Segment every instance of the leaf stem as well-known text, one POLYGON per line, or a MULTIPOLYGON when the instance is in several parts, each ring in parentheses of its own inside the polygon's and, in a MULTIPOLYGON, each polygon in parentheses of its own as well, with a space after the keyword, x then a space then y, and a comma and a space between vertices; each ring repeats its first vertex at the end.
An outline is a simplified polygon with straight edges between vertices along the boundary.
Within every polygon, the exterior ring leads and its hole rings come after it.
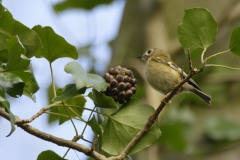
MULTIPOLYGON (((91 112, 88 118, 87 122, 89 121, 96 107, 94 107, 94 108, 91 112)), ((83 137, 83 135, 86 129, 87 125, 88 124, 86 123, 82 132, 80 136, 83 137)))
MULTIPOLYGON (((201 63, 204 64, 204 56, 206 49, 204 49, 201 55, 201 63)), ((205 59, 205 61, 206 61, 206 60, 205 59)))
POLYGON ((72 108, 68 107, 70 111, 71 110, 76 116, 77 114, 77 116, 78 118, 86 123, 87 122, 83 119, 82 119, 80 115, 78 115, 79 114, 75 112, 72 108))
MULTIPOLYGON (((61 116, 64 117, 69 117, 66 115, 52 112, 43 112, 47 114, 48 114, 61 116)), ((86 121, 82 119, 74 118, 73 119, 81 121, 85 123, 86 123, 86 121)))
POLYGON ((71 107, 82 108, 86 110, 90 111, 101 114, 106 117, 110 118, 110 116, 104 113, 91 109, 83 107, 72 105, 66 105, 67 107, 71 107))
POLYGON ((230 51, 230 49, 222 52, 219 52, 210 56, 205 59, 205 62, 211 58, 221 54, 226 53, 230 51))
POLYGON ((53 73, 52 64, 49 62, 51 74, 52 83, 54 96, 55 98, 57 96, 56 91, 54 79, 53 73))
POLYGON ((74 128, 76 135, 77 137, 78 133, 77 129, 68 111, 67 110, 67 109, 63 101, 62 100, 62 104, 67 114, 68 115, 71 122, 74 128))
POLYGON ((212 66, 217 67, 228 68, 229 69, 236 70, 240 70, 240 68, 235 68, 227 66, 215 64, 207 64, 204 66, 208 67, 212 66))

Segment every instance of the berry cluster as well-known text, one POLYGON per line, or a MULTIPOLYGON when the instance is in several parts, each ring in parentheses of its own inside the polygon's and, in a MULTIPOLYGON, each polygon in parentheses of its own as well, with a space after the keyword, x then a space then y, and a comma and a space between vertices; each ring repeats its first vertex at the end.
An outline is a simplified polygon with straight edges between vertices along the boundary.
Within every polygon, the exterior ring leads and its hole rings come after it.
POLYGON ((105 95, 110 96, 117 102, 121 104, 122 104, 126 101, 129 101, 133 95, 134 94, 136 93, 136 79, 135 79, 132 71, 120 66, 118 66, 114 68, 110 68, 107 73, 103 76, 106 81, 108 86, 105 92, 105 95))

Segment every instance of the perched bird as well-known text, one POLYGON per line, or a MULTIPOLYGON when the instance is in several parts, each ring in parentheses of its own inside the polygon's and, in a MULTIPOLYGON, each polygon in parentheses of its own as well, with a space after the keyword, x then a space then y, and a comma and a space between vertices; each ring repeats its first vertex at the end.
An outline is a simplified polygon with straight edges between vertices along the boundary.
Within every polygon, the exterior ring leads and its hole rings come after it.
MULTIPOLYGON (((170 58, 169 54, 168 54, 162 50, 157 48, 153 48, 155 49, 150 49, 146 51, 142 56, 136 58, 141 58, 142 60, 146 62, 145 69, 145 75, 148 82, 154 89, 160 92, 165 95, 171 91, 176 85, 182 81, 182 78, 184 78, 188 75, 186 73, 182 71, 182 69, 177 66, 170 58)), ((201 90, 193 79, 191 79, 185 83, 180 89, 177 93, 188 92, 189 92, 193 93, 199 97, 208 104, 211 105, 211 96, 204 93, 201 90)))

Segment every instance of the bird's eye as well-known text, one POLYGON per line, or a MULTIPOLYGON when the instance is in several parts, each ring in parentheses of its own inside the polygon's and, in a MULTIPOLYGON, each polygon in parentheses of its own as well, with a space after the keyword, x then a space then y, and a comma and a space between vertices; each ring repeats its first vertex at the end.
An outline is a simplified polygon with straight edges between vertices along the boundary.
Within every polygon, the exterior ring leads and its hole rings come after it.
POLYGON ((147 52, 149 55, 152 51, 153 50, 148 50, 147 52))

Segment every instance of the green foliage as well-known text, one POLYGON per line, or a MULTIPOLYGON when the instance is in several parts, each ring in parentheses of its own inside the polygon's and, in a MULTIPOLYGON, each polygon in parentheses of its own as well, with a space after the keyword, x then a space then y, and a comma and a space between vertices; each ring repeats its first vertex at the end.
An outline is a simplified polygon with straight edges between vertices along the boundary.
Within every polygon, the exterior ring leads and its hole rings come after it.
POLYGON ((76 48, 70 44, 62 37, 56 34, 51 27, 43 27, 39 25, 33 27, 33 29, 39 36, 43 45, 43 49, 42 47, 39 53, 38 51, 37 57, 43 57, 45 58, 51 63, 57 59, 63 57, 67 57, 71 58, 76 59, 78 58, 78 54, 76 48))
POLYGON ((180 107, 170 106, 172 107, 168 108, 167 112, 162 119, 164 120, 160 121, 163 123, 160 126, 162 132, 162 136, 159 139, 159 144, 162 145, 166 146, 170 149, 175 151, 182 152, 186 151, 188 144, 186 137, 189 135, 188 129, 193 126, 195 121, 194 116, 192 112, 189 108, 184 107, 180 107))
POLYGON ((30 62, 30 60, 26 57, 21 58, 21 55, 24 55, 26 52, 26 50, 22 45, 20 40, 17 35, 16 37, 12 37, 8 39, 7 44, 7 48, 9 55, 8 62, 7 60, 6 70, 9 71, 13 70, 24 69, 29 66, 30 62))
POLYGON ((112 0, 90 0, 92 1, 86 0, 80 0, 82 1, 76 0, 65 0, 62 2, 57 3, 54 7, 55 11, 59 12, 69 9, 74 8, 85 9, 89 10, 92 9, 97 6, 103 4, 109 4, 114 1, 112 0))
POLYGON ((7 93, 11 96, 16 98, 21 96, 23 94, 35 100, 34 92, 35 94, 39 88, 34 76, 32 72, 31 73, 30 58, 33 56, 39 51, 41 47, 41 43, 39 38, 37 34, 33 31, 19 22, 13 19, 12 14, 1 5, 0 6, 0 60, 2 65, 0 68, 0 87, 7 93))
POLYGON ((230 141, 239 140, 240 138, 240 123, 237 123, 230 120, 226 118, 220 117, 212 117, 206 122, 204 131, 204 135, 210 139, 216 141, 230 141))
POLYGON ((90 74, 86 73, 82 67, 76 62, 70 62, 66 64, 64 68, 65 72, 72 74, 73 77, 76 83, 76 88, 79 89, 85 87, 92 87, 97 90, 101 91, 105 91, 105 90, 107 86, 105 81, 101 76, 94 74, 90 74))
POLYGON ((55 116, 56 115, 52 115, 51 114, 49 118, 52 119, 52 122, 56 120, 58 120, 60 125, 69 120, 70 120, 70 116, 72 118, 78 117, 81 118, 82 114, 83 110, 84 112, 84 108, 86 101, 86 99, 80 94, 84 94, 86 89, 86 88, 81 89, 77 91, 76 90, 76 85, 74 84, 69 84, 65 86, 64 89, 59 88, 57 91, 57 92, 59 96, 53 99, 54 102, 61 101, 63 102, 55 105, 56 109, 52 110, 52 112, 59 114, 58 118, 52 118, 51 116, 55 116))
POLYGON ((57 91, 57 94, 60 95, 52 99, 54 100, 51 101, 55 102, 60 101, 65 101, 71 99, 76 96, 80 94, 84 94, 86 90, 86 87, 84 87, 78 90, 76 88, 76 84, 67 84, 63 89, 59 88, 57 91))
POLYGON ((21 96, 23 93, 24 85, 25 85, 20 78, 16 76, 13 74, 7 72, 5 73, 0 73, 0 85, 3 90, 9 95, 16 98, 21 96))
POLYGON ((161 126, 161 130, 163 134, 162 135, 159 140, 161 145, 165 145, 171 149, 174 150, 179 151, 183 151, 185 150, 187 145, 186 140, 184 136, 184 132, 182 127, 180 123, 177 122, 173 124, 166 124, 161 126))
POLYGON ((22 45, 18 36, 9 39, 7 43, 7 48, 9 55, 9 57, 5 67, 4 68, 5 73, 3 73, 3 75, 6 79, 6 83, 11 83, 16 86, 16 82, 10 82, 11 77, 15 77, 15 80, 19 81, 17 85, 21 87, 19 88, 11 88, 10 86, 10 89, 19 93, 14 93, 10 94, 7 90, 6 92, 13 97, 17 97, 22 95, 23 94, 27 96, 35 101, 35 98, 34 93, 38 92, 39 87, 37 83, 31 68, 30 63, 30 59, 29 59, 25 56, 26 50, 23 45, 22 45))
POLYGON ((240 56, 240 27, 235 28, 232 32, 232 33, 230 41, 229 48, 231 51, 232 52, 238 56, 240 56))
POLYGON ((10 104, 6 99, 1 96, 0 97, 0 107, 4 108, 7 112, 8 114, 9 112, 10 117, 11 129, 10 133, 7 135, 9 136, 14 132, 15 128, 14 124, 15 126, 15 118, 11 111, 10 110, 10 104))
POLYGON ((103 129, 102 128, 99 124, 94 114, 93 117, 91 119, 88 123, 88 124, 92 129, 93 133, 94 131, 95 136, 97 136, 98 140, 99 148, 101 148, 102 142, 103 129))
MULTIPOLYGON (((109 117, 106 127, 104 129, 102 149, 106 152, 112 155, 115 155, 120 154, 133 137, 142 129, 147 122, 149 117, 154 111, 154 109, 150 106, 134 98, 132 100, 124 104, 123 105, 118 111, 109 117), (117 143, 117 148, 116 146, 117 143)), ((161 134, 161 132, 159 128, 157 123, 155 123, 148 131, 137 143, 130 151, 129 154, 132 154, 138 152, 143 149, 150 146, 151 145, 158 139, 161 134)))
POLYGON ((95 105, 96 106, 102 108, 110 108, 114 109, 118 108, 118 104, 114 101, 112 97, 108 96, 105 96, 107 95, 101 93, 94 89, 93 90, 93 91, 88 94, 90 95, 88 95, 93 101, 95 105))
POLYGON ((4 62, 7 62, 8 58, 9 58, 7 50, 7 46, 6 44, 9 38, 16 36, 20 37, 19 38, 19 40, 25 49, 27 51, 23 54, 27 57, 30 58, 34 56, 40 49, 41 47, 41 43, 39 38, 37 34, 33 31, 21 23, 13 19, 11 13, 0 4, 0 51, 0 60, 4 62))
POLYGON ((77 117, 81 117, 82 115, 83 110, 84 112, 84 108, 86 101, 86 99, 82 96, 78 96, 80 97, 76 97, 66 101, 65 103, 70 106, 77 106, 75 107, 66 107, 62 106, 58 107, 58 110, 61 115, 66 115, 66 117, 60 116, 59 120, 59 124, 61 124, 67 121, 71 118, 77 117), (66 112, 67 109, 68 115, 66 112))
POLYGON ((67 160, 65 159, 64 159, 53 151, 49 150, 47 150, 42 152, 38 155, 37 160, 67 160))
POLYGON ((200 56, 205 52, 208 47, 212 45, 216 38, 217 30, 217 24, 211 13, 206 9, 202 8, 191 8, 193 9, 189 9, 185 10, 185 14, 183 20, 180 24, 178 28, 178 36, 179 40, 183 47, 186 55, 188 52, 188 47, 190 47, 191 51, 192 58, 195 58, 200 56))

